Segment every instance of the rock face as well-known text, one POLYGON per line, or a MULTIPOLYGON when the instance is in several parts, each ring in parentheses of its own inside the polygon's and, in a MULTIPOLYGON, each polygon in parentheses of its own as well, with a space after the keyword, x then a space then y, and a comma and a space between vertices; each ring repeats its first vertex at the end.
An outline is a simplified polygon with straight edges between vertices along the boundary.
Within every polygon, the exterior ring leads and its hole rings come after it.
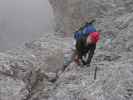
POLYGON ((101 40, 97 47, 94 58, 91 64, 91 67, 88 68, 75 65, 75 63, 71 63, 71 65, 67 67, 67 68, 63 74, 61 75, 56 83, 56 87, 57 86, 53 92, 48 100, 133 100, 133 90, 132 92, 133 84, 132 86, 133 78, 133 72, 132 74, 133 66, 133 45, 132 23, 133 23, 132 17, 132 13, 128 13, 124 12, 124 14, 120 16, 112 16, 108 17, 98 18, 97 28, 102 31, 101 32, 101 40), (97 68, 96 75, 96 80, 94 80, 95 72, 96 67, 97 68), (112 39, 110 43, 109 44, 108 39, 112 39))
POLYGON ((68 65, 66 69, 62 72, 64 61, 65 60, 64 53, 67 51, 69 51, 67 56, 71 56, 71 52, 72 38, 63 38, 56 36, 52 34, 45 35, 41 39, 33 41, 26 43, 23 47, 9 51, 4 53, 0 53, 0 100, 133 100, 133 32, 133 25, 132 0, 94 0, 51 0, 51 5, 52 4, 55 11, 55 18, 58 24, 57 29, 61 32, 65 32, 65 30, 71 33, 78 25, 78 18, 86 16, 93 16, 97 18, 96 25, 97 29, 101 32, 101 40, 97 46, 96 52, 90 67, 83 66, 78 66, 73 62, 68 65), (95 75, 95 80, 93 79, 95 75))
POLYGON ((67 43, 69 43, 69 41, 63 43, 64 39, 49 35, 43 37, 45 38, 42 38, 39 40, 32 41, 24 44, 26 45, 20 48, 9 51, 5 53, 0 53, 0 100, 43 100, 48 98, 49 96, 48 90, 49 92, 53 87, 54 86, 53 84, 54 80, 56 80, 58 76, 58 72, 62 70, 64 58, 63 52, 63 48, 66 47, 67 43))
POLYGON ((68 33, 68 35, 72 34, 72 32, 73 32, 79 28, 85 21, 89 20, 90 17, 99 18, 101 19, 97 19, 97 22, 99 22, 99 20, 105 18, 106 16, 106 20, 103 21, 107 22, 105 21, 110 20, 110 22, 116 18, 125 14, 130 13, 133 11, 133 6, 132 8, 133 2, 132 0, 49 0, 53 8, 54 13, 55 17, 56 27, 55 25, 55 30, 62 33, 68 33))
POLYGON ((133 27, 132 29, 133 21, 133 0, 63 0, 49 0, 54 9, 56 22, 57 25, 56 28, 59 32, 68 32, 68 34, 72 34, 72 32, 76 30, 80 25, 85 22, 88 16, 92 16, 92 17, 96 18, 96 26, 97 30, 101 32, 101 40, 97 47, 95 55, 90 68, 83 68, 79 67, 73 63, 71 64, 59 78, 57 82, 57 86, 53 93, 49 99, 50 100, 132 100, 133 98, 132 84, 133 78, 132 79, 133 74, 131 70, 133 65, 133 33, 132 35, 133 27), (95 81, 94 79, 94 73, 97 65, 97 76, 95 81))

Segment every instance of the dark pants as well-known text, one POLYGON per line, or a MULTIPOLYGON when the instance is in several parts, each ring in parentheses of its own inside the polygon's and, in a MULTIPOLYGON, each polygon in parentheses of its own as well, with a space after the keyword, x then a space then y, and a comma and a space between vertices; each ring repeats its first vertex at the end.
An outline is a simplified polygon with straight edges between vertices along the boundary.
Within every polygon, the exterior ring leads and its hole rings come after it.
POLYGON ((84 56, 85 58, 87 53, 83 53, 76 50, 75 52, 75 56, 78 56, 78 59, 82 61, 81 62, 84 64, 82 65, 86 65, 86 63, 83 59, 84 56))

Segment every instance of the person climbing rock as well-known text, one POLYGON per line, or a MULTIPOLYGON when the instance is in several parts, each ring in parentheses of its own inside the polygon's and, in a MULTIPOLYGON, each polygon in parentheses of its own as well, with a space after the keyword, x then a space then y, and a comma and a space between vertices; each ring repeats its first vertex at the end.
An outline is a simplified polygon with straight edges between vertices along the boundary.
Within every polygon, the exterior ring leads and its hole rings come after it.
POLYGON ((74 59, 77 64, 80 65, 80 60, 83 64, 84 65, 90 66, 91 60, 94 54, 95 48, 96 50, 96 45, 100 37, 100 33, 96 31, 95 27, 93 25, 94 20, 90 21, 92 22, 86 24, 82 30, 80 28, 80 31, 77 31, 74 35, 75 40, 76 38, 76 46, 75 44, 76 49, 75 53, 75 57, 74 59), (87 60, 86 61, 82 58, 85 57, 87 57, 87 60))

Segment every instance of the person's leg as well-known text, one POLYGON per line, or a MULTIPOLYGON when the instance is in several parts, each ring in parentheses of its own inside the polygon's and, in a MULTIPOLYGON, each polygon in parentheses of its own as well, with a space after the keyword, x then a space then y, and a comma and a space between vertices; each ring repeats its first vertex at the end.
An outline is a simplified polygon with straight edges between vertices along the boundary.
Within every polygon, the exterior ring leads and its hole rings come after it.
POLYGON ((80 65, 80 59, 82 58, 79 52, 77 50, 75 53, 74 61, 79 65, 80 65))
POLYGON ((81 59, 83 65, 86 65, 86 61, 85 57, 86 59, 86 54, 84 54, 86 53, 82 54, 82 58, 81 59))
POLYGON ((82 58, 81 60, 84 66, 85 64, 86 66, 86 63, 82 58))

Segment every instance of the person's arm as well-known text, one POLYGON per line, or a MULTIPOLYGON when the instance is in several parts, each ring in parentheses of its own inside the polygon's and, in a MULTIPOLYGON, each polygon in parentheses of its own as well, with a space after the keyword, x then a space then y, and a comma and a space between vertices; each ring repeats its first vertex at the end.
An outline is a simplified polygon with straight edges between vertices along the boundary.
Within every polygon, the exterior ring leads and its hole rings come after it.
POLYGON ((96 44, 94 45, 93 45, 88 53, 89 53, 88 56, 88 58, 86 64, 89 65, 90 65, 92 59, 96 48, 96 44))

